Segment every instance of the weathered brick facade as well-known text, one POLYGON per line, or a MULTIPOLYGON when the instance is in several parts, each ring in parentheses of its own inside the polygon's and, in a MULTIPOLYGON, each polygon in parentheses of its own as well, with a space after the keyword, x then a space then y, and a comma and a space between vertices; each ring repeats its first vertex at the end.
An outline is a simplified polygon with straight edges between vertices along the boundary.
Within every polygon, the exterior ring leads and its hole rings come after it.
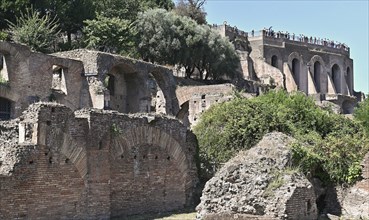
POLYGON ((113 217, 144 213, 159 212, 181 209, 192 204, 193 191, 197 182, 197 170, 195 162, 196 142, 195 136, 176 120, 156 115, 128 115, 96 110, 83 110, 73 113, 69 108, 55 104, 36 104, 31 106, 28 112, 23 116, 19 124, 19 141, 16 152, 0 156, 0 160, 10 160, 12 156, 17 160, 10 171, 0 173, 0 219, 108 219, 113 217))

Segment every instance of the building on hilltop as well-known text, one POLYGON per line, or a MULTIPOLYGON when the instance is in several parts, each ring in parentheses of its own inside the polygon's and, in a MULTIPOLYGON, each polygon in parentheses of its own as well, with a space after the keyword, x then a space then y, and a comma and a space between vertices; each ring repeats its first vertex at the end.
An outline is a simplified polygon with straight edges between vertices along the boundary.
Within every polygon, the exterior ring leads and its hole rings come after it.
POLYGON ((297 35, 286 32, 276 32, 270 28, 259 31, 252 31, 248 33, 237 29, 237 27, 231 27, 225 23, 222 25, 213 25, 213 28, 219 32, 222 36, 227 37, 235 44, 235 47, 241 55, 241 70, 245 78, 262 82, 266 84, 275 84, 285 89, 289 92, 299 90, 319 101, 330 101, 340 106, 343 113, 348 114, 352 113, 353 109, 357 102, 361 100, 361 93, 354 92, 354 72, 353 61, 350 57, 350 49, 347 45, 326 39, 322 39, 315 37, 309 37, 302 35, 297 35), (244 49, 237 44, 239 39, 246 39, 246 45, 249 45, 250 49, 244 49))

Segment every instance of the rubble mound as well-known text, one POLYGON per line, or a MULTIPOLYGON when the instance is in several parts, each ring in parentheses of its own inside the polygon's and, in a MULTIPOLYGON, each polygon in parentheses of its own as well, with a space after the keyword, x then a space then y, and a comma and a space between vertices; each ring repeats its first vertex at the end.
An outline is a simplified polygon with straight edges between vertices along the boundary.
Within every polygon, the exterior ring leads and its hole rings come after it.
POLYGON ((317 219, 317 213, 316 200, 313 187, 303 174, 296 169, 292 168, 292 153, 288 145, 293 139, 281 133, 274 132, 265 135, 261 141, 254 147, 247 151, 242 151, 235 157, 226 163, 216 174, 213 178, 206 183, 200 203, 197 207, 198 215, 198 219, 218 219, 220 215, 225 215, 240 219, 247 219, 254 215, 256 219, 268 218, 269 219, 317 219))

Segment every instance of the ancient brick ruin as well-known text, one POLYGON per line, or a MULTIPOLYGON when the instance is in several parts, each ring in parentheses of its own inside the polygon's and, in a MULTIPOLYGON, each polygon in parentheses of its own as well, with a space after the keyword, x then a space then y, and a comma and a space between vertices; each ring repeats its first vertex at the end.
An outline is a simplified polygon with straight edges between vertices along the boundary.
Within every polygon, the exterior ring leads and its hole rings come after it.
MULTIPOLYGON (((206 83, 178 78, 178 73, 172 68, 107 53, 82 49, 51 54, 44 54, 32 51, 24 45, 0 41, 0 121, 0 137, 0 219, 20 218, 25 219, 40 217, 47 219, 57 216, 68 219, 107 218, 143 213, 176 210, 191 205, 195 186, 197 182, 197 169, 195 163, 196 137, 187 129, 198 122, 201 114, 213 104, 230 100, 234 90, 242 90, 247 98, 263 93, 268 88, 283 88, 290 92, 299 90, 312 97, 319 103, 333 102, 341 113, 352 113, 353 108, 362 96, 354 91, 353 78, 353 64, 348 48, 337 48, 314 44, 301 40, 270 36, 262 32, 251 35, 225 24, 213 27, 223 36, 227 36, 234 45, 240 57, 237 77, 218 83, 206 83)), ((293 214, 297 203, 292 195, 284 206, 293 214)), ((296 189, 296 198, 304 194, 296 189)))
POLYGON ((142 114, 129 115, 108 111, 83 109, 75 112, 64 106, 57 104, 34 104, 15 122, 11 121, 12 127, 0 125, 4 137, 0 137, 1 142, 0 147, 0 219, 14 219, 18 218, 31 219, 52 219, 56 216, 62 219, 107 219, 113 217, 152 212, 162 212, 186 208, 193 202, 193 192, 198 180, 195 160, 196 146, 196 137, 177 120, 158 115, 142 114), (10 131, 13 140, 6 136, 10 131))

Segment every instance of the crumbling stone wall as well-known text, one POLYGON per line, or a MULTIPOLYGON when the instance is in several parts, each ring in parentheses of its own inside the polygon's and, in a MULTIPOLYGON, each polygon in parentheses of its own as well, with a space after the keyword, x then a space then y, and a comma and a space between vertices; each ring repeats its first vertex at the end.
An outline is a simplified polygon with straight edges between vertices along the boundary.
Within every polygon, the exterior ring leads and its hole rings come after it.
POLYGON ((220 103, 225 101, 229 101, 232 97, 233 92, 235 88, 232 84, 220 84, 218 85, 190 86, 186 86, 178 87, 176 91, 176 95, 180 106, 180 110, 177 114, 177 118, 178 118, 187 126, 194 126, 198 121, 201 115, 201 113, 208 109, 212 104, 220 103))
POLYGON ((163 113, 173 115, 178 111, 178 103, 175 94, 175 87, 176 83, 171 70, 162 66, 157 65, 116 55, 95 51, 91 51, 80 49, 71 51, 56 53, 57 56, 80 60, 83 62, 86 71, 85 75, 89 83, 89 92, 92 99, 92 106, 101 109, 105 108, 116 110, 123 113, 152 112, 163 113), (109 84, 107 76, 113 79, 109 84))
POLYGON ((90 100, 88 95, 83 96, 84 90, 88 91, 84 84, 85 78, 82 77, 83 69, 83 64, 79 61, 57 57, 31 51, 28 47, 13 43, 0 41, 0 52, 3 56, 3 66, 2 75, 6 73, 6 86, 1 86, 0 91, 0 97, 7 99, 11 101, 11 118, 17 117, 31 104, 38 101, 56 101, 65 105, 74 110, 83 107, 90 106, 90 100), (55 86, 55 81, 59 81, 60 85, 55 86))
POLYGON ((196 137, 176 120, 162 116, 142 114, 134 115, 127 115, 99 110, 93 110, 83 109, 74 113, 67 107, 57 104, 33 104, 19 122, 19 141, 13 140, 12 146, 0 144, 1 149, 12 147, 15 151, 0 151, 9 153, 1 154, 0 159, 4 161, 16 161, 5 168, 0 164, 0 219, 12 219, 16 218, 25 219, 50 219, 55 217, 69 219, 106 219, 114 217, 143 213, 168 211, 183 208, 192 204, 194 189, 197 183, 197 170, 194 158, 196 151, 196 137))

